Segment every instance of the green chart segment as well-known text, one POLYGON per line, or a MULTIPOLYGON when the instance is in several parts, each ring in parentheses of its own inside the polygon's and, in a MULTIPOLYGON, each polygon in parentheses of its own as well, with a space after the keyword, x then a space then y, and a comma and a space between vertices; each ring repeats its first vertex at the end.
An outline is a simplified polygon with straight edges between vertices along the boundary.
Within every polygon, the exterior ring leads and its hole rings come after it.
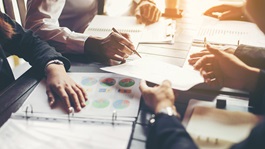
POLYGON ((109 87, 115 85, 116 81, 114 78, 103 78, 105 79, 101 79, 100 83, 102 86, 109 87))
POLYGON ((130 87, 134 85, 135 83, 136 82, 132 79, 130 78, 126 78, 124 79, 123 79, 119 81, 119 85, 122 87, 130 87))
POLYGON ((110 103, 109 100, 102 98, 94 100, 92 104, 93 106, 93 107, 101 109, 104 108, 108 107, 110 103))

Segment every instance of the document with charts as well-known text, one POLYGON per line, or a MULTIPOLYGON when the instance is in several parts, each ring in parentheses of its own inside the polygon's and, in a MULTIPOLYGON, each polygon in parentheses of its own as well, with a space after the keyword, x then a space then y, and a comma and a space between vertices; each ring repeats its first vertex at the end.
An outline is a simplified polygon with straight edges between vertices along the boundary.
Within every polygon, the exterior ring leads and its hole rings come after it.
POLYGON ((256 24, 250 22, 240 21, 233 21, 229 20, 225 21, 221 21, 215 18, 203 16, 202 19, 202 23, 199 28, 197 34, 194 39, 193 41, 194 43, 203 44, 204 40, 205 40, 210 43, 220 45, 233 45, 244 44, 256 46, 265 46, 265 36, 263 32, 258 28, 256 24))
MULTIPOLYGON (((78 116, 82 117, 84 116, 99 117, 103 117, 111 119, 113 115, 113 111, 115 111, 118 118, 134 118, 137 116, 139 108, 140 98, 141 95, 139 89, 139 80, 131 77, 128 77, 110 73, 68 73, 71 78, 83 87, 86 91, 88 99, 86 102, 86 107, 82 108, 81 112, 76 112, 74 116, 78 116)), ((49 106, 47 97, 46 92, 45 82, 41 81, 37 86, 32 93, 18 111, 24 111, 27 105, 31 105, 34 109, 34 113, 61 114, 67 115, 64 109, 64 106, 60 100, 58 100, 56 105, 53 109, 49 106)))
POLYGON ((132 77, 143 79, 157 84, 161 84, 163 80, 169 80, 172 84, 172 88, 180 90, 187 90, 194 86, 200 83, 203 83, 204 81, 202 77, 198 71, 187 69, 182 68, 178 66, 157 60, 152 58, 142 57, 120 65, 101 68, 102 70, 111 72, 132 77))

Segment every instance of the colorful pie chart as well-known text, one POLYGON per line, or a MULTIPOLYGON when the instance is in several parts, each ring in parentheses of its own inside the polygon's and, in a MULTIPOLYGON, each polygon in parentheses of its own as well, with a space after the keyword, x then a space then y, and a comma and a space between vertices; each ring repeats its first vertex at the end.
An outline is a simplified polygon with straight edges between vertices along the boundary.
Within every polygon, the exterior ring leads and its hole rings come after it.
POLYGON ((135 83, 136 82, 132 79, 130 78, 126 78, 124 79, 123 79, 119 81, 119 85, 122 87, 130 87, 134 85, 135 83))
POLYGON ((90 77, 86 78, 84 78, 81 82, 82 85, 87 86, 91 86, 96 84, 97 82, 98 81, 94 78, 90 77))
POLYGON ((113 107, 116 109, 124 109, 129 107, 130 103, 130 101, 128 100, 118 100, 113 103, 113 107))
POLYGON ((92 107, 103 109, 101 108, 105 108, 110 104, 109 100, 102 98, 94 100, 92 104, 94 106, 92 107))
POLYGON ((115 85, 116 81, 114 78, 103 78, 105 79, 101 79, 100 84, 103 86, 109 87, 115 85))

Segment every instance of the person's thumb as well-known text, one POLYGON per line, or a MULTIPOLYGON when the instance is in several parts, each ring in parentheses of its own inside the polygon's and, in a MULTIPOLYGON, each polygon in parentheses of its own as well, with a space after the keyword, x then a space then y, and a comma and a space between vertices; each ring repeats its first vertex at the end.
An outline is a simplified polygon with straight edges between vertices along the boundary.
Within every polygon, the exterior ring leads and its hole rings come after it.
POLYGON ((143 22, 142 18, 140 14, 136 14, 137 23, 142 24, 143 22))

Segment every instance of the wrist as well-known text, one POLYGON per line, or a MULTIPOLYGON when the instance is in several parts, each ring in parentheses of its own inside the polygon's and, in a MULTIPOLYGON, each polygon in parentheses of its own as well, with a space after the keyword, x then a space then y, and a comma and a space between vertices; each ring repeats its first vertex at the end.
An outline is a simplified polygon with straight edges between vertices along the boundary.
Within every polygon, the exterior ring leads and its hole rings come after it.
POLYGON ((61 61, 57 59, 53 59, 55 60, 50 60, 46 65, 44 69, 45 75, 47 75, 52 71, 58 69, 64 69, 65 71, 64 65, 65 64, 61 61))
POLYGON ((85 42, 84 49, 84 53, 87 54, 96 53, 97 49, 100 48, 100 44, 101 38, 97 37, 95 37, 91 36, 87 38, 85 42))
POLYGON ((162 101, 161 101, 155 106, 154 111, 156 113, 158 113, 163 109, 167 107, 172 107, 175 105, 169 100, 164 100, 162 101))

